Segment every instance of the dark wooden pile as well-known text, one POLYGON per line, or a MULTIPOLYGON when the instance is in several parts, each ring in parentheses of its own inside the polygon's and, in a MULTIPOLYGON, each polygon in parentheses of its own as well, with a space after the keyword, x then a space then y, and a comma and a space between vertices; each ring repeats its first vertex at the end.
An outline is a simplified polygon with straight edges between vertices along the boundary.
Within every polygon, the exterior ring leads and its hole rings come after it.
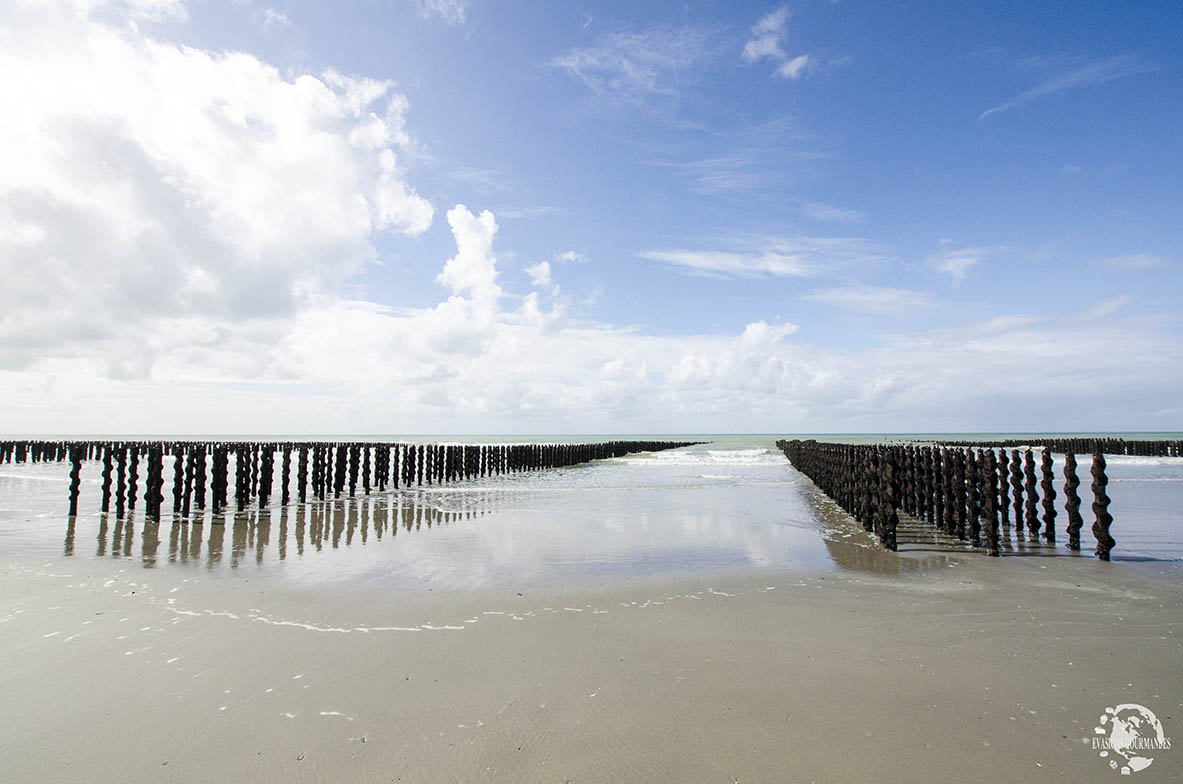
MULTIPOLYGON (((810 478, 817 486, 893 551, 897 546, 898 513, 902 511, 976 547, 984 547, 990 556, 999 556, 1002 528, 1009 532, 1012 497, 1015 536, 1022 539, 1025 525, 1029 539, 1054 542, 1056 512, 1051 447, 1043 447, 1037 476, 1033 451, 1014 449, 1008 457, 1006 450, 906 445, 854 445, 801 440, 776 442, 795 468, 810 478)), ((1109 532, 1113 519, 1108 510, 1106 466, 1103 451, 1094 451, 1091 470, 1097 558, 1108 561, 1115 542, 1109 532)), ((1075 453, 1067 451, 1064 470, 1068 547, 1079 551, 1081 518, 1075 453)))
POLYGON ((363 494, 402 487, 444 484, 476 478, 561 467, 639 452, 681 448, 698 442, 646 441, 617 441, 581 444, 435 444, 353 442, 103 441, 0 441, 0 463, 70 462, 69 515, 76 515, 83 463, 93 460, 102 462, 102 512, 109 512, 113 489, 117 520, 134 511, 137 494, 139 457, 146 457, 146 474, 143 497, 146 519, 160 520, 166 458, 172 462, 171 494, 173 516, 187 517, 192 509, 205 512, 208 482, 211 509, 216 515, 229 505, 232 475, 234 507, 238 512, 253 504, 265 509, 271 502, 276 471, 275 454, 281 454, 280 471, 281 504, 290 503, 292 454, 297 454, 295 494, 299 502, 355 495, 360 481, 363 494))

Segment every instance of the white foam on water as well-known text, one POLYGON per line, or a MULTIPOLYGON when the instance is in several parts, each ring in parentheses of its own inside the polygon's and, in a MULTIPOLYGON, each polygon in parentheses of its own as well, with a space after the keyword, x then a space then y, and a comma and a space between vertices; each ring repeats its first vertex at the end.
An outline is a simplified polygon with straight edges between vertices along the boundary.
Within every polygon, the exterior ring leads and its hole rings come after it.
POLYGON ((729 450, 709 449, 700 451, 688 450, 675 450, 634 455, 618 458, 617 461, 627 465, 644 466, 777 466, 786 464, 784 456, 776 452, 763 448, 729 450))

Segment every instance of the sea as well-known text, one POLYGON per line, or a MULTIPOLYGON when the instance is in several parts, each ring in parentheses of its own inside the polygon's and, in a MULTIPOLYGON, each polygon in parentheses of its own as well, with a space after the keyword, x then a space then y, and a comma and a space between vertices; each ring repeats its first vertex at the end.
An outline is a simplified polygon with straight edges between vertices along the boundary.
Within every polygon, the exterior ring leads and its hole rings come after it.
MULTIPOLYGON (((937 567, 950 559, 987 557, 979 550, 948 540, 939 554, 920 560, 890 553, 789 464, 774 444, 778 438, 800 438, 857 443, 1069 436, 1180 439, 1180 433, 1029 434, 896 434, 593 435, 480 435, 232 437, 236 440, 329 440, 444 443, 574 443, 619 440, 673 440, 703 442, 675 450, 639 453, 575 466, 423 487, 358 494, 354 497, 280 505, 277 492, 268 508, 173 518, 170 466, 166 458, 164 508, 159 522, 143 519, 143 498, 124 520, 100 512, 100 463, 84 463, 78 516, 68 518, 68 463, 0 465, 0 563, 35 564, 44 571, 84 567, 93 574, 166 569, 231 580, 267 578, 322 588, 343 581, 383 591, 480 590, 493 586, 584 585, 689 575, 845 570, 884 572, 937 567)), ((1126 457, 1107 456, 1115 561, 1172 575, 1183 575, 1183 458, 1126 457)), ((1038 549, 1041 556, 1092 558, 1089 456, 1078 456, 1084 524, 1082 553, 1071 553, 1063 542, 1038 549)), ((1032 549, 1007 539, 1004 556, 1023 555, 1032 549)), ((1057 481, 1058 528, 1066 526, 1061 481, 1057 481)), ((1056 475, 1062 477, 1062 456, 1056 454, 1056 475)))

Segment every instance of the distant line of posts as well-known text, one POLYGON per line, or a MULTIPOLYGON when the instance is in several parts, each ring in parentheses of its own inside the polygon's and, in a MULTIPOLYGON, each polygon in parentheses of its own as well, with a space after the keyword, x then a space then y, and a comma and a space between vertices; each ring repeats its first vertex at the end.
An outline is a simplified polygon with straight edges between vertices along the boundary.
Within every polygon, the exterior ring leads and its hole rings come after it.
MULTIPOLYGON (((897 549, 898 512, 902 511, 976 547, 985 547, 990 556, 1000 556, 1000 526, 1010 526, 1013 507, 1015 534, 1021 536, 1024 526, 1033 540, 1056 541, 1054 472, 1050 444, 1043 447, 1038 477, 1033 451, 1014 449, 1008 456, 1006 449, 903 445, 854 445, 801 440, 776 442, 794 467, 810 478, 816 485, 891 550, 897 549)), ((1108 562, 1115 541, 1109 532, 1113 519, 1108 510, 1106 461, 1100 444, 1092 454, 1093 527, 1097 557, 1108 562)), ((1068 545, 1074 552, 1081 549, 1080 534, 1083 523, 1075 452, 1066 449, 1063 473, 1068 545)))
POLYGON ((231 456, 234 462, 232 495, 238 512, 256 501, 260 509, 269 506, 276 474, 275 455, 280 455, 280 503, 290 503, 293 455, 295 459, 295 497, 303 504, 310 493, 315 500, 355 495, 359 481, 366 496, 376 487, 379 493, 391 488, 444 484, 468 479, 558 467, 634 453, 690 446, 697 442, 645 441, 617 441, 581 444, 437 444, 342 442, 79 441, 0 441, 0 463, 70 462, 69 516, 77 516, 82 464, 89 460, 102 462, 102 513, 109 513, 113 499, 117 520, 135 510, 141 456, 145 459, 144 505, 146 519, 160 520, 166 457, 172 461, 173 516, 189 517, 191 508, 206 509, 208 484, 210 505, 215 516, 228 506, 231 456))

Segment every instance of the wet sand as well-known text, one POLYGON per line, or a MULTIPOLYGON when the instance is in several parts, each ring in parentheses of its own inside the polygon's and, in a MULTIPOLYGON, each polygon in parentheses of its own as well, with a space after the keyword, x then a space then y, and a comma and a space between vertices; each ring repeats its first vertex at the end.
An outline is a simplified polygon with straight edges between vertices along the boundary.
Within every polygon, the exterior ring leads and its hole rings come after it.
MULTIPOLYGON (((604 585, 389 594, 360 581, 321 591, 273 580, 197 578, 176 570, 111 569, 86 561, 5 565, 0 575, 0 662, 2 727, 1 781, 439 781, 587 782, 932 781, 1105 781, 1117 777, 1086 741, 1105 706, 1137 701, 1155 710, 1170 734, 1181 735, 1183 587, 1176 572, 1158 577, 1135 565, 1033 555, 994 559, 913 543, 900 555, 864 552, 860 570, 626 580, 604 585)), ((1183 748, 1158 753, 1141 781, 1173 781, 1183 776, 1183 748)))

